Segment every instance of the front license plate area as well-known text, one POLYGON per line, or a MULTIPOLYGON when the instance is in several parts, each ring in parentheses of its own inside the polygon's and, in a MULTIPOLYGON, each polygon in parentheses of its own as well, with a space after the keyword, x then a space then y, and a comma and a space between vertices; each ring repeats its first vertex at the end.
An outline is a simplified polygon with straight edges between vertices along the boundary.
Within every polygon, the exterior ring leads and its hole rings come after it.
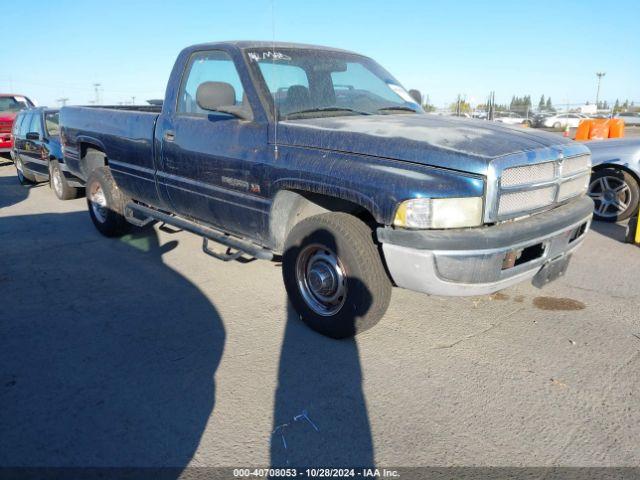
POLYGON ((540 288, 549 283, 564 275, 568 267, 570 261, 571 255, 563 255, 563 256, 546 263, 534 277, 532 283, 535 287, 540 288))

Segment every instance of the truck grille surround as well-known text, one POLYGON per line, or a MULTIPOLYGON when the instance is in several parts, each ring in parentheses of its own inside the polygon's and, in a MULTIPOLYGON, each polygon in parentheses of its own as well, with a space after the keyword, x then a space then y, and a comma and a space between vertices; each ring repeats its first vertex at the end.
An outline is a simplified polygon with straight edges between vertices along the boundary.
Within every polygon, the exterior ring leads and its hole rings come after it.
POLYGON ((548 160, 537 163, 523 165, 527 159, 502 158, 491 163, 488 174, 487 195, 485 218, 486 223, 500 222, 548 210, 572 198, 585 194, 589 183, 591 168, 591 154, 581 154, 564 157, 560 152, 555 160, 548 160))

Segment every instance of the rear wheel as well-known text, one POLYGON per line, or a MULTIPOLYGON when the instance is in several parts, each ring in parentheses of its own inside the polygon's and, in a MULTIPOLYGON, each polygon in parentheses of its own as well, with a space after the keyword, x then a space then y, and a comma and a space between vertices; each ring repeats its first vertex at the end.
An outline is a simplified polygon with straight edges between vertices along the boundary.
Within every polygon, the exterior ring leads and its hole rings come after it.
POLYGON ((122 215, 126 201, 126 198, 118 188, 108 168, 109 167, 99 167, 92 171, 86 183, 86 190, 87 202, 90 216, 96 228, 104 235, 108 237, 116 237, 124 235, 130 230, 131 226, 122 215))
POLYGON ((29 174, 24 171, 24 165, 21 159, 18 156, 15 161, 16 168, 18 181, 22 185, 30 185, 35 183, 35 178, 29 174))
POLYGON ((560 129, 562 126, 560 122, 556 122, 553 124, 553 128, 556 129, 560 129))
POLYGON ((625 220, 632 216, 638 208, 638 204, 640 200, 640 188, 638 183, 632 175, 625 171, 612 168, 607 168, 597 171, 592 175, 589 190, 589 195, 594 201, 594 216, 597 220, 611 222, 616 222, 625 220))
POLYGON ((79 193, 79 189, 69 186, 57 160, 52 160, 49 165, 50 185, 58 199, 65 200, 77 198, 79 193))
POLYGON ((344 213, 327 213, 308 218, 295 225, 287 238, 283 258, 283 278, 291 302, 303 321, 312 329, 324 335, 334 338, 344 338, 353 336, 374 326, 386 312, 390 300, 391 285, 384 268, 377 248, 372 239, 372 230, 364 223, 355 217, 344 213))

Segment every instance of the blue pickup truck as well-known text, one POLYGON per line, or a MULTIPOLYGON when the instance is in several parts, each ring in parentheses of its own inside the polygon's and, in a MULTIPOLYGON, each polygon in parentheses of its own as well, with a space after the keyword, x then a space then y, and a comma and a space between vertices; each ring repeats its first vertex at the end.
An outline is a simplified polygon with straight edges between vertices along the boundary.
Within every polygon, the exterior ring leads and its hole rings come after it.
POLYGON ((290 300, 303 321, 318 332, 336 338, 349 337, 375 325, 387 310, 393 285, 429 294, 458 296, 488 294, 526 280, 540 286, 562 275, 589 227, 594 203, 586 194, 592 163, 588 148, 555 135, 489 123, 427 114, 393 76, 370 58, 342 50, 300 44, 248 42, 225 42, 191 46, 180 52, 170 77, 162 107, 63 107, 60 116, 65 162, 72 173, 85 181, 90 216, 97 229, 106 236, 122 236, 130 226, 162 222, 203 236, 203 251, 225 261, 247 256, 268 260, 281 256, 284 281, 290 300), (210 248, 211 242, 225 246, 222 250, 210 248))

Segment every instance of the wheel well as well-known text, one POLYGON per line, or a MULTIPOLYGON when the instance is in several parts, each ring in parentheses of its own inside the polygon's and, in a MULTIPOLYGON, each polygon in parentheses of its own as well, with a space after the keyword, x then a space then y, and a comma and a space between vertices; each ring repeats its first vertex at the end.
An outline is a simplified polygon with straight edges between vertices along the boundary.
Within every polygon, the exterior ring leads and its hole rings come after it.
POLYGON ((625 166, 617 164, 601 164, 592 168, 592 172, 596 172, 607 169, 612 169, 624 171, 630 174, 638 184, 640 187, 640 176, 634 171, 625 166))
POLYGON ((319 214, 331 212, 341 212, 350 214, 358 218, 368 225, 372 227, 378 224, 371 212, 360 205, 340 198, 299 190, 283 190, 277 193, 271 208, 270 221, 270 230, 271 240, 276 251, 281 251, 288 234, 295 225, 304 219, 319 214))
POLYGON ((81 158, 85 159, 84 162, 86 171, 85 172, 87 178, 91 172, 96 168, 108 165, 108 159, 104 151, 99 147, 90 143, 82 143, 80 147, 80 152, 81 158), (101 154, 101 155, 90 158, 85 158, 88 154, 94 152, 101 154))

